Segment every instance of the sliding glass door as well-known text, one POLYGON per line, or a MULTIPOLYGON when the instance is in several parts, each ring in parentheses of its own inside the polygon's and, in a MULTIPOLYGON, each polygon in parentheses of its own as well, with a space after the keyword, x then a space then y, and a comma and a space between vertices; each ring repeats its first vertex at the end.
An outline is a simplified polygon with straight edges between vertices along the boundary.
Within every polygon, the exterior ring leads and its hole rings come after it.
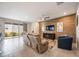
POLYGON ((23 25, 19 25, 19 36, 22 36, 23 30, 23 25))
POLYGON ((23 25, 13 24, 5 24, 5 38, 9 38, 7 39, 12 38, 14 38, 22 36, 23 30, 23 25))
POLYGON ((18 25, 13 24, 12 29, 12 30, 13 37, 18 37, 19 35, 19 29, 18 25))
POLYGON ((12 38, 12 33, 11 35, 12 31, 12 24, 5 24, 5 38, 12 38))

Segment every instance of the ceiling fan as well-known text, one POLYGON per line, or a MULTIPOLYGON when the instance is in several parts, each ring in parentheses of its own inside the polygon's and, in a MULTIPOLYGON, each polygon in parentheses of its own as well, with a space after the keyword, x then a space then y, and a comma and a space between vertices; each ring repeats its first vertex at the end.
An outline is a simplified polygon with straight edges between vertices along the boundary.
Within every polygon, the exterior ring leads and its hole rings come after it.
POLYGON ((40 17, 42 21, 45 21, 50 19, 50 17, 48 16, 42 16, 44 17, 40 17))

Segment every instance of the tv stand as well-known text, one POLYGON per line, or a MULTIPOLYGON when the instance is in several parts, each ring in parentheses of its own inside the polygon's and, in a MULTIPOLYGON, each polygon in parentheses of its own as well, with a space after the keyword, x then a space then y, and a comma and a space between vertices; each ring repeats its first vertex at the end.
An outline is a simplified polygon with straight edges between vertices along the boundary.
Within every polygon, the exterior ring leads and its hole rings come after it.
POLYGON ((55 33, 43 33, 43 38, 54 40, 55 38, 55 33))

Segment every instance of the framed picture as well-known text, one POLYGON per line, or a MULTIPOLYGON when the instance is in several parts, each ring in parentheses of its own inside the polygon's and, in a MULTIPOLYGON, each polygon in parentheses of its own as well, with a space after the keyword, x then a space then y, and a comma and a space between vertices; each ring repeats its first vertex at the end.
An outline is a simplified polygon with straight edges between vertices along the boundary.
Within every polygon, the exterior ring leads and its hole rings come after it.
POLYGON ((58 22, 57 25, 57 32, 63 32, 63 22, 58 22))

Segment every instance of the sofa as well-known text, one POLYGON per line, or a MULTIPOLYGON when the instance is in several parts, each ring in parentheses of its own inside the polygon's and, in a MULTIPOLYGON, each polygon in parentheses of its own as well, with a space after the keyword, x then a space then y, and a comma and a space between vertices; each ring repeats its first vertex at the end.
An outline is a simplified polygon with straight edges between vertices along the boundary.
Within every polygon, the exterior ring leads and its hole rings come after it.
POLYGON ((48 50, 48 42, 47 41, 43 42, 42 43, 40 38, 33 35, 27 35, 27 37, 30 43, 29 47, 30 45, 30 49, 31 48, 41 54, 42 53, 43 53, 48 50))
POLYGON ((73 38, 69 36, 59 36, 58 39, 58 48, 67 49, 68 50, 72 50, 72 46, 73 38))

